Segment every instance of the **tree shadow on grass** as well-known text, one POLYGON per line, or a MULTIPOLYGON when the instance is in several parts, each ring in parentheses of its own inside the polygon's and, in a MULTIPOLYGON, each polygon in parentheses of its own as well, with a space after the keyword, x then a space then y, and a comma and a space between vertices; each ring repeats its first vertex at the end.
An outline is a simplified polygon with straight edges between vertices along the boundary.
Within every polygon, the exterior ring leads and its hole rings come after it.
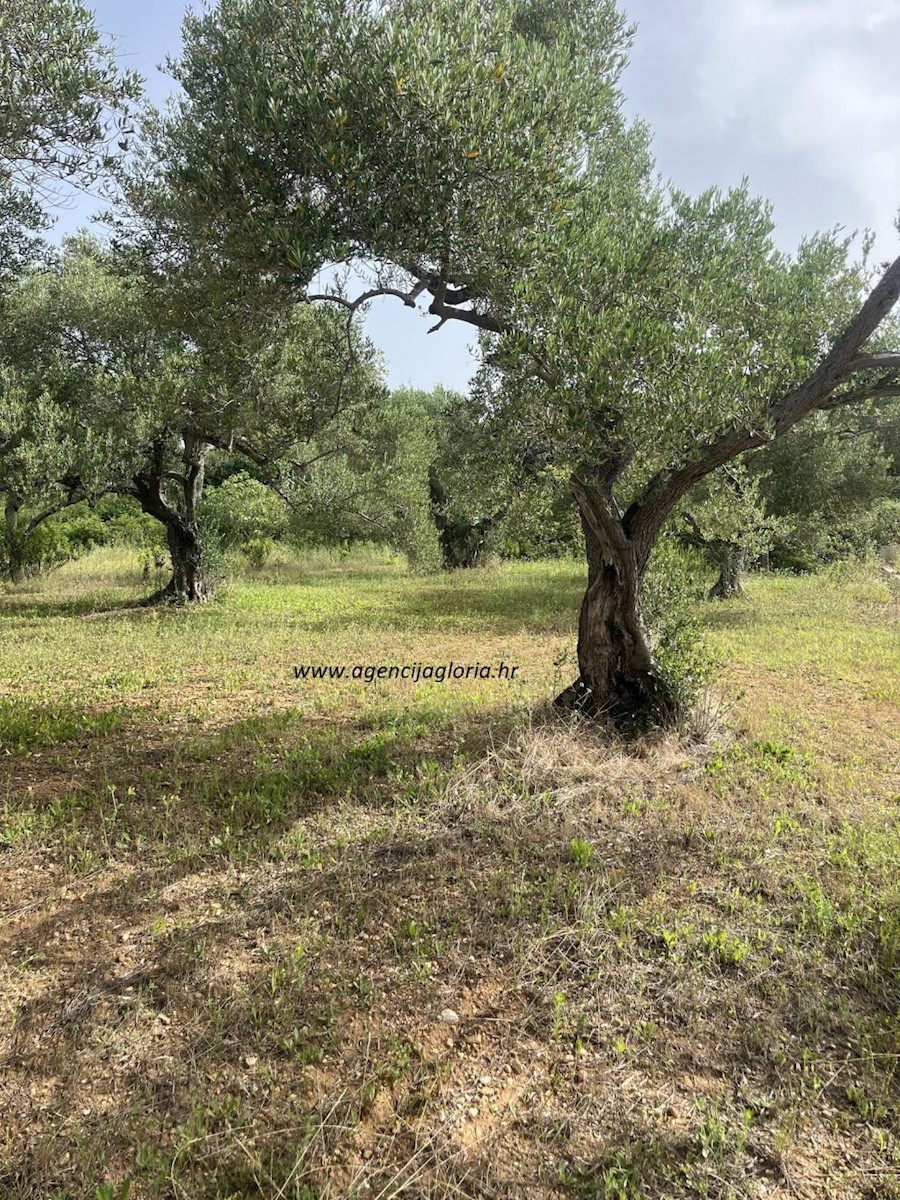
POLYGON ((92 865, 140 847, 145 855, 205 857, 263 855, 296 821, 348 800, 373 806, 412 805, 433 796, 453 764, 507 735, 520 718, 511 711, 439 716, 413 708, 379 718, 314 718, 299 709, 238 719, 208 732, 174 737, 149 716, 123 706, 96 711, 13 698, 0 702, 0 742, 7 754, 0 764, 0 781, 7 779, 7 844, 18 841, 16 830, 38 829, 51 859, 92 865))
POLYGON ((172 605, 162 604, 148 605, 146 597, 125 597, 109 595, 93 595, 75 596, 65 600, 44 598, 39 594, 11 594, 0 597, 0 620, 9 619, 18 623, 24 620, 38 622, 51 618, 78 617, 86 619, 121 616, 136 617, 164 612, 171 613, 181 611, 172 605))
MULTIPOLYGON (((76 850, 92 874, 62 873, 46 902, 5 916, 4 957, 10 965, 0 1059, 9 1080, 0 1181, 11 1200, 52 1194, 93 1196, 98 1184, 132 1178, 148 1198, 351 1194, 363 1179, 374 1189, 429 1184, 434 1194, 579 1195, 604 1182, 696 1195, 706 1171, 739 1189, 747 1174, 771 1168, 744 1147, 743 1111, 752 1104, 755 1135, 765 1145, 777 1135, 779 1107, 826 1104, 871 1143, 856 1077, 820 1067, 838 1044, 860 1059, 892 1018, 891 998, 860 989, 855 960, 782 963, 762 948, 745 969, 728 940, 707 940, 690 922, 715 921, 757 868, 754 845, 738 861, 726 820, 681 809, 671 774, 636 785, 614 746, 605 775, 571 802, 515 765, 492 765, 491 748, 512 733, 519 718, 502 712, 460 719, 422 735, 418 725, 314 722, 296 713, 246 719, 205 735, 156 742, 112 738, 80 785, 83 804, 46 829, 39 861, 63 863, 76 850), (700 880, 700 898, 689 922, 679 913, 700 880), (674 881, 664 904, 653 901, 662 881, 674 881), (491 1079, 497 1101, 485 1100, 481 1079, 491 1079), (789 1071, 785 1055, 806 1065, 789 1071)), ((900 1083, 887 1079, 881 1103, 897 1105, 900 1083)), ((19 862, 30 852, 26 844, 7 852, 19 862)))
MULTIPOLYGON (((302 834, 287 851, 274 852, 283 821, 238 824, 230 849, 145 865, 146 854, 114 856, 90 877, 73 879, 67 895, 16 918, 4 942, 23 987, 1 1061, 19 1100, 10 1107, 9 1137, 32 1127, 15 1160, 22 1182, 0 1172, 10 1196, 40 1194, 40 1188, 71 1187, 74 1195, 119 1171, 145 1184, 175 1176, 191 1195, 215 1197, 248 1166, 238 1147, 249 1139, 282 1184, 297 1163, 297 1139, 319 1138, 308 1165, 310 1185, 326 1179, 331 1148, 370 1115, 376 1094, 406 1080, 416 1087, 433 1080, 432 1066, 410 1045, 417 1026, 434 1024, 435 987, 476 989, 534 919, 568 921, 573 873, 565 839, 548 838, 546 825, 516 847, 503 822, 460 821, 427 825, 417 835, 415 819, 396 829, 397 805, 409 815, 430 797, 381 792, 386 769, 403 762, 409 744, 399 739, 389 760, 362 742, 338 764, 331 741, 319 748, 320 775, 292 780, 299 792, 286 824, 304 818, 302 834), (37 1082, 62 1120, 34 1137, 31 1083, 37 1082), (292 1097, 275 1117, 256 1085, 271 1070, 292 1097), (338 1063, 338 1084, 321 1091, 314 1082, 327 1059, 338 1063), (524 881, 521 911, 507 892, 516 879, 524 881), (353 820, 342 791, 348 784, 357 790, 353 820), (517 853, 515 878, 507 877, 508 852, 517 853), (152 1147, 137 1164, 136 1146, 152 1147), (326 1110, 334 1128, 322 1130, 326 1110)), ((530 990, 513 1000, 529 1044, 542 1037, 543 1015, 530 990)), ((239 793, 267 794, 268 782, 247 783, 258 767, 234 779, 239 793)), ((263 730, 259 721, 229 731, 240 748, 263 730)), ((645 850, 639 856, 649 882, 662 864, 645 850)), ((267 738, 282 747, 289 725, 280 719, 267 738)), ((188 746, 180 763, 208 761, 188 746)), ((395 1167, 373 1158, 372 1178, 395 1167)), ((140 831, 134 820, 123 822, 135 839, 140 831)), ((191 806, 191 788, 182 788, 182 800, 191 806)))
POLYGON ((397 597, 396 610, 405 621, 411 618, 425 625, 437 628, 448 624, 472 632, 487 630, 495 636, 523 631, 530 633, 551 631, 569 633, 576 627, 579 608, 584 589, 581 583, 562 587, 557 580, 538 588, 499 586, 489 572, 483 572, 477 583, 457 591, 440 588, 423 588, 414 595, 397 597))
MULTIPOLYGON (((340 600, 328 611, 304 612, 301 593, 308 588, 327 589, 335 584, 332 578, 315 576, 298 586, 296 626, 314 632, 343 627, 381 628, 462 629, 467 633, 488 632, 494 636, 518 632, 573 631, 584 587, 581 583, 557 577, 525 580, 488 571, 468 572, 461 581, 455 576, 440 577, 434 584, 423 581, 413 589, 404 586, 392 593, 379 593, 374 604, 341 609, 340 600)), ((38 622, 50 618, 112 619, 118 616, 128 619, 180 618, 217 609, 215 599, 205 606, 178 606, 166 603, 148 603, 148 596, 128 597, 87 595, 58 600, 34 593, 0 596, 0 620, 38 622)), ((282 615, 291 609, 279 604, 277 611, 282 615)), ((385 575, 371 576, 376 582, 384 581, 385 575)))
POLYGON ((700 612, 700 620, 703 626, 711 629, 722 628, 746 628, 751 627, 759 621, 759 615, 743 602, 727 601, 703 602, 700 612))

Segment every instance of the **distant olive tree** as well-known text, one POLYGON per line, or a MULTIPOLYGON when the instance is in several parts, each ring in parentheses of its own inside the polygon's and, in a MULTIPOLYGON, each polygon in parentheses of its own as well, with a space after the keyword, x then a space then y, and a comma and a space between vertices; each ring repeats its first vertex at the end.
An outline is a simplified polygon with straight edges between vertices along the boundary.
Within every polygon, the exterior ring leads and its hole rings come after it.
POLYGON ((20 582, 31 558, 30 550, 42 526, 65 508, 89 498, 93 448, 66 408, 54 402, 33 375, 20 374, 8 365, 0 364, 0 503, 2 507, 2 562, 4 573, 13 582, 20 582))
POLYGON ((877 412, 853 409, 817 414, 759 456, 760 491, 768 510, 779 522, 771 551, 774 566, 806 571, 838 558, 869 553, 893 538, 889 506, 900 499, 900 402, 882 404, 877 412))
MULTIPOLYGON (((390 454, 384 446, 387 394, 376 349, 331 308, 306 306, 273 316, 266 326, 241 327, 241 312, 224 305, 198 312, 191 332, 183 326, 178 306, 160 308, 160 281, 148 281, 139 262, 113 254, 91 238, 70 239, 56 267, 27 273, 7 298, 5 327, 0 333, 0 355, 30 361, 48 395, 73 427, 81 429, 89 451, 58 465, 65 453, 52 436, 28 442, 32 472, 55 471, 83 492, 89 478, 93 489, 131 496, 164 527, 174 575, 159 597, 186 603, 202 602, 209 593, 201 512, 208 462, 215 453, 237 455, 255 466, 258 477, 296 507, 325 483, 331 492, 331 518, 366 511, 360 497, 377 483, 384 496, 397 498, 391 477, 409 478, 397 465, 415 453, 415 442, 393 433, 390 454), (372 487, 363 490, 357 477, 338 485, 338 477, 365 469, 372 487)), ((377 526, 408 542, 419 519, 412 504, 394 505, 377 526)))
POLYGON ((768 553, 784 523, 767 511, 759 476, 752 474, 744 463, 736 461, 725 466, 721 471, 711 475, 689 493, 682 505, 681 517, 684 523, 679 532, 682 541, 703 551, 715 566, 717 577, 709 592, 709 599, 726 599, 742 595, 742 574, 749 564, 768 553))

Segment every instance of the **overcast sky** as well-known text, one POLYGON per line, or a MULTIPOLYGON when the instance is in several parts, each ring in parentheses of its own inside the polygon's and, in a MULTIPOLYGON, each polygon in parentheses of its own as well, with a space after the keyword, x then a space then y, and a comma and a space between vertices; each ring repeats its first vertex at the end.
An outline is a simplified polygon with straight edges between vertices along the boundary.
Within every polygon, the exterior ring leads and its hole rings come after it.
MULTIPOLYGON (((900 200, 900 0, 626 0, 623 6, 638 27, 631 61, 624 78, 628 110, 651 125, 659 172, 680 187, 695 193, 711 185, 730 186, 748 175, 752 189, 774 203, 778 240, 784 249, 793 249, 804 234, 833 227, 876 230, 878 258, 894 257, 900 240, 892 225, 900 200)), ((368 317, 367 332, 385 353, 391 384, 411 383, 427 389, 437 383, 464 389, 473 367, 469 332, 450 323, 431 337, 424 332, 434 320, 412 314, 396 302, 385 300, 368 317)), ((124 63, 145 75, 149 99, 161 104, 171 83, 157 68, 167 54, 178 54, 184 0, 161 0, 141 5, 132 0, 97 0, 94 6, 98 27, 115 38, 124 63)), ((60 217, 58 232, 70 231, 88 220, 93 205, 86 199, 60 217)))

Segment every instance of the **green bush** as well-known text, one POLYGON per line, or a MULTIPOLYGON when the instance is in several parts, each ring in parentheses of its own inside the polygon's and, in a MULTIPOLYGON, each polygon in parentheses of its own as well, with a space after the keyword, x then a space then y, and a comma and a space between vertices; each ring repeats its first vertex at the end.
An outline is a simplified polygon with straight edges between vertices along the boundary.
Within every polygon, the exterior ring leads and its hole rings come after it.
POLYGON ((261 537, 252 537, 242 544, 240 548, 252 567, 257 571, 262 569, 270 557, 274 548, 274 542, 271 538, 261 537))
POLYGON ((33 574, 74 558, 106 543, 106 526, 100 517, 85 506, 79 505, 47 519, 35 528, 24 545, 23 564, 26 573, 33 574))
POLYGON ((775 568, 798 572, 813 572, 829 564, 847 559, 863 560, 872 556, 879 547, 900 542, 900 500, 883 496, 867 508, 861 508, 831 519, 819 513, 812 513, 801 521, 797 521, 776 543, 770 556, 770 565, 775 568))
POLYGON ((237 548, 243 552, 254 566, 262 567, 271 552, 273 543, 284 535, 287 529, 287 509, 284 501, 265 484, 242 471, 230 477, 218 487, 208 489, 202 503, 201 519, 207 538, 213 539, 222 552, 237 548))
POLYGON ((673 538, 664 536, 658 543, 643 585, 643 605, 645 619, 652 633, 654 654, 675 695, 682 719, 695 709, 709 683, 717 664, 707 644, 699 619, 696 601, 706 590, 706 570, 701 555, 678 545, 673 538))
MULTIPOLYGON (((131 545, 150 552, 165 545, 164 531, 158 521, 142 513, 135 502, 127 497, 109 496, 101 499, 93 507, 86 502, 74 505, 50 516, 34 529, 24 545, 23 565, 26 574, 33 575, 79 557, 98 547, 118 545, 131 545)), ((31 514, 26 510, 21 514, 20 525, 26 525, 31 514)), ((5 534, 5 524, 0 518, 0 545, 5 534)))
POLYGON ((870 512, 869 517, 872 541, 875 547, 900 544, 900 499, 886 498, 877 503, 870 512))

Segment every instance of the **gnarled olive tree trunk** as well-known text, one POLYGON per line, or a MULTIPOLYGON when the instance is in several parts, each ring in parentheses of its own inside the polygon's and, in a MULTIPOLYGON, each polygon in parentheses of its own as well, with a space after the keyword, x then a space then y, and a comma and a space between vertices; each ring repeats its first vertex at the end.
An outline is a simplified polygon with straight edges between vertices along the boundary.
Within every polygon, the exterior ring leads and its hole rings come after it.
POLYGON ((161 589, 147 599, 147 603, 166 601, 178 604, 202 603, 208 598, 210 591, 204 559, 199 513, 205 474, 205 463, 210 447, 205 441, 184 435, 183 472, 163 472, 163 446, 155 448, 152 469, 135 475, 131 492, 139 501, 144 512, 154 517, 164 525, 173 571, 172 579, 161 589), (166 482, 173 483, 178 487, 178 506, 171 505, 164 495, 166 482))
POLYGON ((507 509, 504 505, 493 514, 470 521, 464 518, 451 518, 446 515, 447 493, 432 469, 429 473, 429 488, 432 516, 437 532, 443 567, 448 570, 475 567, 482 557, 489 533, 506 513, 507 509))
POLYGON ((209 588, 204 566, 202 542, 198 523, 184 520, 168 522, 166 529, 166 536, 173 569, 172 579, 157 595, 157 599, 168 599, 177 603, 201 603, 208 598, 209 588))
POLYGON ((675 697, 652 653, 650 635, 642 613, 641 586, 649 560, 649 549, 631 535, 609 487, 590 485, 574 477, 571 485, 579 505, 588 561, 588 586, 581 604, 578 634, 579 678, 555 699, 558 707, 573 709, 593 717, 606 716, 622 727, 641 728, 672 722, 676 708, 675 697))
POLYGON ((708 594, 710 599, 726 599, 742 595, 741 574, 746 564, 746 555, 742 548, 730 542, 723 550, 719 562, 720 569, 718 578, 708 594))

